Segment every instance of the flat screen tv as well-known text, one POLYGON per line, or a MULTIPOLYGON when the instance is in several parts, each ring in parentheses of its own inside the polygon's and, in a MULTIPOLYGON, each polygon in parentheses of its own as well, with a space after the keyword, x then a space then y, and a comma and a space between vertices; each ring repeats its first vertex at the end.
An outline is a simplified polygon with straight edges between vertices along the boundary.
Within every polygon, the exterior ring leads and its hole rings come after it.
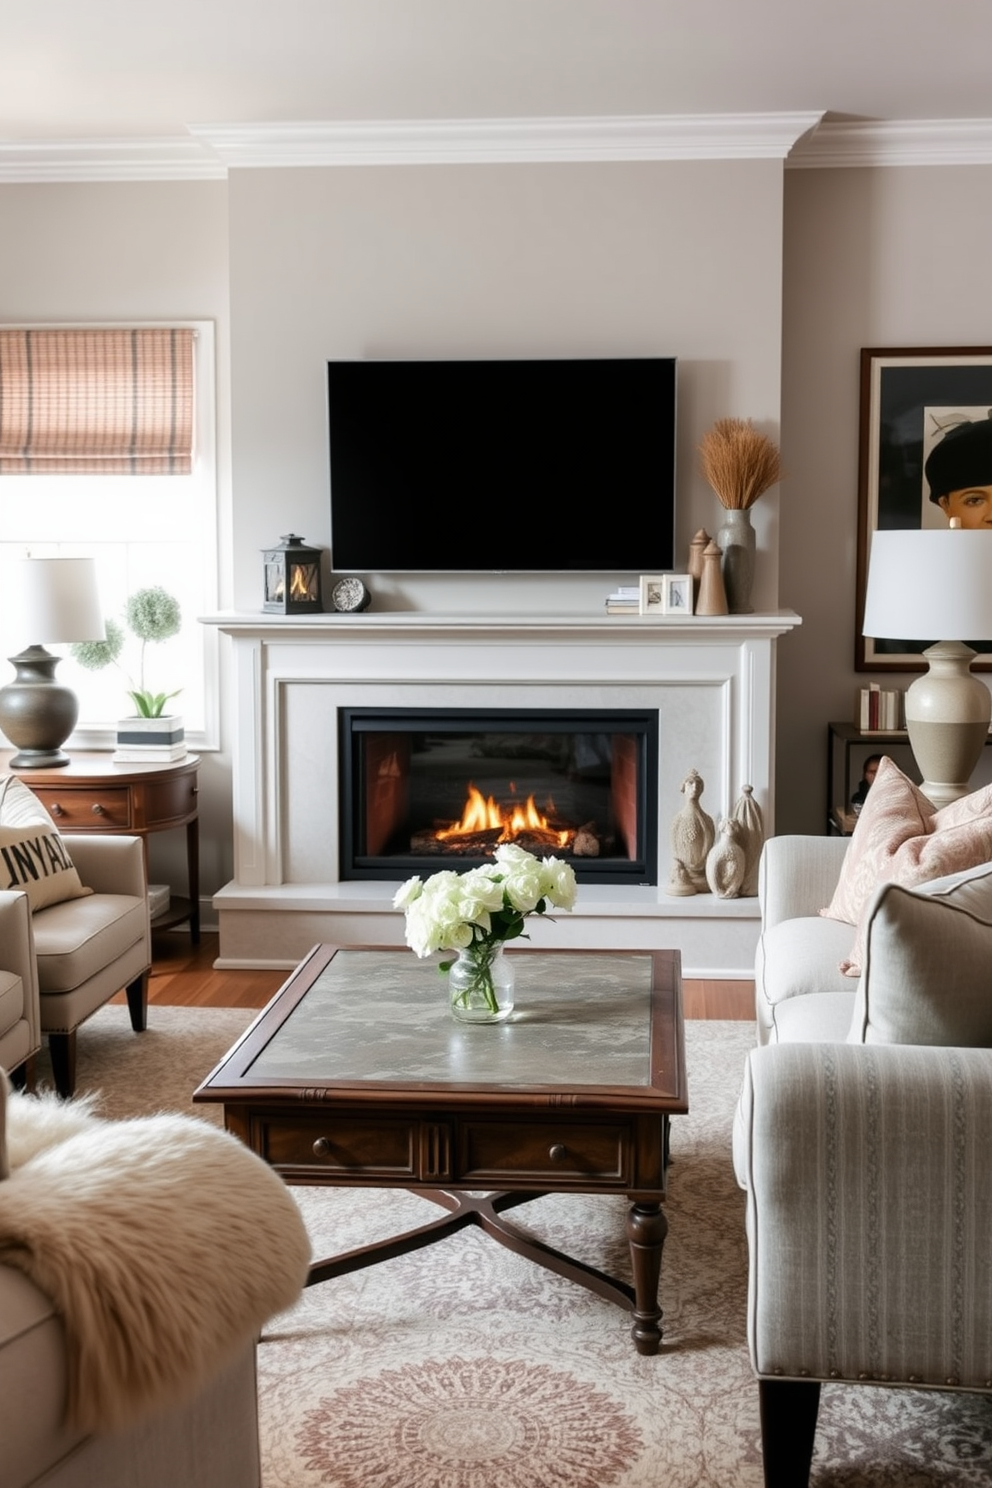
POLYGON ((343 572, 606 573, 631 576, 674 568, 676 359, 669 357, 591 359, 332 361, 327 364, 333 570, 343 572))

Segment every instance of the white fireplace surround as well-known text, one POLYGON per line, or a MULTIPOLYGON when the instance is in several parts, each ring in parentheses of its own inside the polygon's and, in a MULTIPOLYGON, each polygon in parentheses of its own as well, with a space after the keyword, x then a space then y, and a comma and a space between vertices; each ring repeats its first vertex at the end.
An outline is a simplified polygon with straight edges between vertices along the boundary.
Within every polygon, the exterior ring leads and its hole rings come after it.
POLYGON ((668 896, 671 822, 685 802, 679 785, 693 767, 705 780, 701 804, 715 819, 729 812, 745 783, 752 785, 769 835, 773 829, 775 651, 777 639, 801 622, 791 610, 769 614, 725 617, 549 616, 526 618, 395 613, 298 617, 236 612, 204 617, 231 639, 234 651, 236 708, 233 748, 234 878, 216 894, 220 968, 290 968, 318 941, 355 945, 403 945, 403 918, 390 904, 398 883, 341 881, 339 869, 337 713, 343 707, 529 708, 657 708, 659 721, 658 883, 642 886, 582 884, 574 912, 530 921, 531 943, 538 946, 637 949, 678 947, 689 977, 750 978, 759 923, 756 899, 721 900, 712 895, 668 896))

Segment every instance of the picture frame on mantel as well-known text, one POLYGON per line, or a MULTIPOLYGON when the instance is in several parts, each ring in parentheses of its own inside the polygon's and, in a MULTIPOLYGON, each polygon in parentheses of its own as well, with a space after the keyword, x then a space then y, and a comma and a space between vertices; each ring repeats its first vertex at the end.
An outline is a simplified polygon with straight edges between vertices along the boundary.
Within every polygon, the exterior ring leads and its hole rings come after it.
MULTIPOLYGON (((957 348, 869 348, 861 350, 860 381, 859 501, 856 589, 855 670, 922 672, 927 668, 922 653, 930 641, 863 637, 862 630, 871 539, 876 530, 946 528, 948 521, 942 509, 932 501, 923 468, 931 451, 953 425, 992 416, 992 347, 957 348)), ((992 653, 973 663, 973 670, 992 670, 992 653)), ((992 643, 953 637, 970 642, 980 654, 992 652, 992 643)))

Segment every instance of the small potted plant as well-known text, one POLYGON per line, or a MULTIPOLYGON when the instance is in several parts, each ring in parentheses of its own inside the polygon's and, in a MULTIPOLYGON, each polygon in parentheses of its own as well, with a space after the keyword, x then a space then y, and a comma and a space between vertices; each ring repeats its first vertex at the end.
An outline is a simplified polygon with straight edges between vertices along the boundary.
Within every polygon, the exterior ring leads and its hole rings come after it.
POLYGON ((123 626, 112 618, 105 621, 106 638, 102 641, 77 643, 71 647, 71 654, 80 665, 90 670, 99 670, 109 665, 116 665, 128 681, 128 694, 134 703, 135 713, 118 721, 116 761, 177 760, 186 753, 183 719, 179 714, 165 712, 166 704, 182 691, 154 692, 145 686, 145 652, 149 643, 162 642, 177 634, 181 627, 181 611, 178 602, 160 585, 137 590, 126 600, 123 626), (126 629, 140 642, 137 686, 120 659, 127 640, 126 629))

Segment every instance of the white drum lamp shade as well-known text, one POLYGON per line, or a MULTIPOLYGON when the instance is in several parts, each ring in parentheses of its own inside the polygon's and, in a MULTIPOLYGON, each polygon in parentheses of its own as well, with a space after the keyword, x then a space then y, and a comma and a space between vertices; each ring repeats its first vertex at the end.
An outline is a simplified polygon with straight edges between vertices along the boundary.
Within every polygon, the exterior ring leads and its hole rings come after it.
POLYGON ((976 654, 968 642, 992 640, 992 531, 948 529, 876 531, 871 544, 863 632, 866 636, 937 642, 923 651, 930 668, 906 690, 906 724, 911 746, 923 777, 922 790, 937 808, 967 793, 970 778, 984 746, 992 713, 992 695, 983 681, 969 670, 976 654))
POLYGON ((17 751, 10 762, 12 768, 51 768, 69 763, 60 746, 71 733, 78 717, 78 704, 74 692, 55 681, 55 668, 60 658, 45 650, 45 645, 104 639, 105 635, 93 558, 27 558, 13 565, 6 605, 8 629, 31 642, 21 653, 8 659, 15 668, 15 680, 0 690, 0 728, 17 751))

